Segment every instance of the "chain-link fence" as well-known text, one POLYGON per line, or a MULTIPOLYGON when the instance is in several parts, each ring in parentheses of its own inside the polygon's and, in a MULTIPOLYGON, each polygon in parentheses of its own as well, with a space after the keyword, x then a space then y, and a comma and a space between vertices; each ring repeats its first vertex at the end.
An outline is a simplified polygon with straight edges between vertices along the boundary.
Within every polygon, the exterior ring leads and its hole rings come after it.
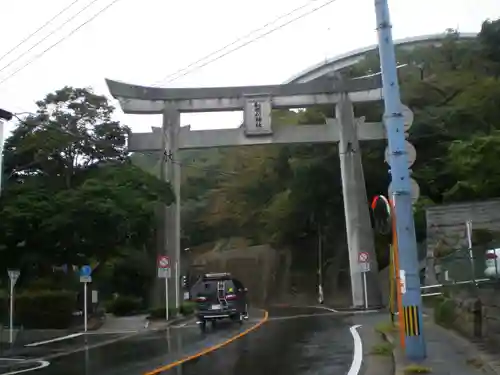
POLYGON ((479 288, 497 287, 500 283, 500 249, 497 252, 494 247, 482 245, 475 245, 471 249, 465 248, 461 248, 451 251, 445 255, 434 258, 434 269, 438 284, 424 286, 422 293, 423 297, 437 295, 443 293, 443 287, 451 287, 454 291, 466 290, 470 292, 475 292, 479 288))

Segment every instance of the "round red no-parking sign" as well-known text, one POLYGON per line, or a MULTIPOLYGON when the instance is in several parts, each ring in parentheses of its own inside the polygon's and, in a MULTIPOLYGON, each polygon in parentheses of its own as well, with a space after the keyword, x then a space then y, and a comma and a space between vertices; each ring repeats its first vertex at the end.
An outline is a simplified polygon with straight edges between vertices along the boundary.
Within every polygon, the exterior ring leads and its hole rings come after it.
POLYGON ((358 255, 358 262, 361 263, 365 263, 369 261, 369 254, 366 252, 360 252, 358 255))
POLYGON ((158 258, 157 262, 158 264, 158 268, 170 268, 170 261, 169 257, 164 255, 159 255, 158 258))

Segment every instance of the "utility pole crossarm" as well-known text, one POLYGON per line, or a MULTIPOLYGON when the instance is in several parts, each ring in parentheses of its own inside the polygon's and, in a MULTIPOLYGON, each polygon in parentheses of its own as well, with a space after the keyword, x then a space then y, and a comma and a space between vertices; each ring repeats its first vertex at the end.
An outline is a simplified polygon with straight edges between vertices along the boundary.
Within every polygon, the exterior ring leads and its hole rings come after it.
POLYGON ((7 120, 5 121, 9 121, 13 118, 14 114, 8 111, 1 108, 0 109, 0 119, 7 120))

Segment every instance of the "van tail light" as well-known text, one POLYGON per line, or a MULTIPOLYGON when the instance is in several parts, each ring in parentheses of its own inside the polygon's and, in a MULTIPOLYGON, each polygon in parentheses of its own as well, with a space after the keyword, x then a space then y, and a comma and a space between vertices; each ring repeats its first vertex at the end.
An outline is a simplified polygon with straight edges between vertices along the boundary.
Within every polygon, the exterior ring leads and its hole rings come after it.
POLYGON ((227 294, 226 296, 226 300, 233 300, 237 299, 237 298, 236 294, 227 294))
POLYGON ((202 296, 198 296, 195 300, 197 302, 204 302, 208 299, 207 298, 202 296))
POLYGON ((486 259, 497 259, 497 255, 494 253, 486 253, 486 259))

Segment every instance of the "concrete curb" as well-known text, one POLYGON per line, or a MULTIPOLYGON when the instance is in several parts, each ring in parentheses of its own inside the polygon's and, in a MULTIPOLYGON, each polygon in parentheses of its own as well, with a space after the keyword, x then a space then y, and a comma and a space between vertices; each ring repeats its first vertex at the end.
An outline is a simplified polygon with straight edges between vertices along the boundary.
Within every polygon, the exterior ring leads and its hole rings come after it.
POLYGON ((393 347, 391 358, 392 366, 394 375, 399 373, 397 371, 401 369, 397 369, 396 365, 395 352, 395 347, 393 343, 386 334, 377 332, 377 334, 381 334, 380 335, 384 341, 392 345, 393 347))
POLYGON ((161 322, 161 320, 156 320, 158 321, 147 319, 146 317, 145 322, 149 322, 150 326, 153 323, 157 323, 158 325, 159 326, 152 329, 145 329, 145 331, 158 330, 160 330, 168 327, 169 326, 186 322, 194 318, 195 317, 194 313, 193 315, 177 317, 165 322, 161 322))
POLYGON ((405 375, 404 371, 404 367, 402 365, 404 362, 401 351, 399 349, 395 343, 395 342, 394 338, 390 335, 385 333, 382 333, 383 338, 393 346, 392 355, 393 364, 394 372, 395 375, 405 375))
MULTIPOLYGON (((394 356, 392 352, 390 356, 385 356, 377 355, 373 353, 369 350, 365 351, 363 354, 363 361, 364 371, 360 372, 364 375, 382 375, 381 368, 382 366, 385 370, 386 365, 391 367, 387 372, 383 371, 384 375, 393 375, 395 371, 395 367, 394 356)), ((372 332, 373 336, 376 337, 376 344, 388 342, 385 336, 379 332, 378 332, 370 326, 369 328, 372 332)))

